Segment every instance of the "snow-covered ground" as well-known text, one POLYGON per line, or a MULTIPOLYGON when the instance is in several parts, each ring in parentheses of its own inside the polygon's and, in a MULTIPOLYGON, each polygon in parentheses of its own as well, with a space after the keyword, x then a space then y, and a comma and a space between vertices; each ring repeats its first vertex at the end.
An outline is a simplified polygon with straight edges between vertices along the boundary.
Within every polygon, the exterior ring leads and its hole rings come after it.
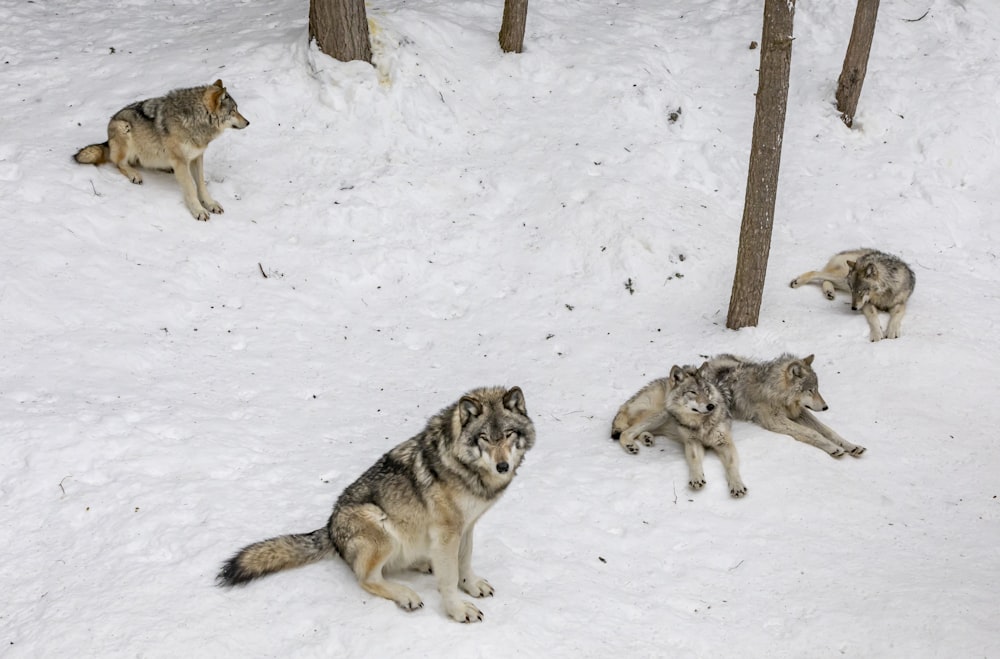
POLYGON ((999 657, 1000 511, 997 374, 1000 123, 1000 3, 962 0, 884 0, 854 131, 840 123, 832 100, 853 17, 853 2, 799 2, 774 240, 759 328, 724 329, 742 210, 759 59, 761 0, 531 0, 523 55, 498 52, 501 1, 375 0, 368 5, 377 67, 333 61, 307 46, 306 2, 81 0, 0 5, 0 437, 0 655, 14 657, 715 657, 999 657), (411 615, 363 592, 339 558, 226 591, 212 583, 222 561, 249 541, 321 527, 338 493, 388 448, 420 431, 427 417, 476 385, 521 385, 539 438, 507 495, 479 523, 474 564, 496 589, 480 625, 459 626, 445 616, 431 576, 404 575, 427 605, 411 615), (690 492, 681 447, 663 442, 632 457, 607 438, 616 406, 651 378, 721 351, 766 358, 785 351, 815 355, 830 426, 869 449, 863 457, 834 460, 812 447, 743 423, 734 428, 749 496, 731 500, 716 455, 706 456, 706 489, 690 492), (252 125, 223 135, 206 152, 209 187, 227 211, 203 224, 190 218, 172 175, 152 172, 138 188, 113 169, 72 163, 76 148, 103 140, 109 115, 130 102, 222 78, 252 125), (897 253, 912 265, 918 280, 900 340, 868 343, 866 322, 843 297, 828 303, 815 286, 792 291, 787 281, 842 249, 865 245, 897 253))

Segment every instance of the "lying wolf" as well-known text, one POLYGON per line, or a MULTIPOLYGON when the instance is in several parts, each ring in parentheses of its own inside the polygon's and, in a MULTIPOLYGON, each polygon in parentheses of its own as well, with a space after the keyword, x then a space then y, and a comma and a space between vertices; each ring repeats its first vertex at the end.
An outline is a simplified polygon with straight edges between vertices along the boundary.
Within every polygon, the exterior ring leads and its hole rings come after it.
POLYGON ((482 611, 459 595, 459 588, 474 597, 493 596, 493 586, 472 571, 473 526, 508 488, 526 452, 534 445, 535 435, 520 388, 487 387, 473 390, 431 418, 423 431, 389 451, 339 496, 327 525, 309 533, 280 536, 249 545, 226 562, 218 576, 219 585, 234 586, 274 572, 315 562, 336 551, 352 568, 363 590, 393 601, 407 611, 424 606, 418 594, 401 583, 385 579, 385 572, 410 568, 433 571, 448 615, 459 622, 481 622, 482 611))
POLYGON ((901 324, 908 300, 915 286, 915 276, 911 268, 898 257, 872 249, 845 250, 834 255, 822 270, 806 272, 792 280, 791 287, 795 288, 810 283, 821 282, 822 290, 828 299, 834 300, 836 290, 851 292, 852 298, 852 310, 862 310, 870 327, 870 340, 874 342, 886 338, 895 339, 901 335, 901 324), (886 311, 890 314, 887 328, 883 333, 878 316, 878 311, 886 311))
POLYGON ((842 457, 846 451, 856 457, 865 452, 866 448, 848 442, 813 416, 809 410, 824 411, 829 408, 818 390, 818 378, 812 367, 814 356, 810 355, 802 359, 786 354, 767 362, 758 362, 725 354, 714 357, 703 366, 706 378, 716 383, 723 394, 733 418, 754 423, 774 432, 790 435, 794 439, 818 447, 834 457, 842 457))
POLYGON ((617 439, 625 450, 633 454, 638 452, 637 440, 652 447, 655 435, 666 436, 682 443, 689 470, 689 487, 700 490, 705 484, 703 460, 705 447, 714 448, 723 462, 731 496, 743 497, 748 490, 739 475, 738 456, 731 432, 731 419, 723 397, 718 388, 695 367, 674 365, 669 376, 650 382, 621 406, 612 423, 612 438, 617 439))

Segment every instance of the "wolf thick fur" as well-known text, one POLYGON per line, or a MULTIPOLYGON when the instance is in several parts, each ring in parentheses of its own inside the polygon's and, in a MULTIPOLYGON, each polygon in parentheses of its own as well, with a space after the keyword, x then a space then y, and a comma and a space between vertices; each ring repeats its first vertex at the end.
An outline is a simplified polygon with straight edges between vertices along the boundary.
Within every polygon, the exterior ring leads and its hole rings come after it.
POLYGON ((109 161, 115 164, 121 173, 133 183, 142 184, 142 176, 133 166, 164 170, 172 170, 183 192, 185 204, 195 218, 204 221, 209 219, 209 213, 222 213, 224 208, 209 195, 204 178, 203 156, 208 144, 228 128, 242 129, 249 125, 249 121, 239 113, 236 101, 228 94, 220 79, 211 85, 173 90, 164 96, 135 102, 118 111, 111 119, 108 126, 108 141, 84 147, 73 156, 78 163, 98 165, 109 161))
POLYGON ((618 439, 624 449, 633 455, 638 452, 637 440, 652 447, 654 436, 665 436, 682 443, 689 470, 689 487, 700 490, 705 484, 703 461, 705 447, 713 448, 719 455, 724 467, 731 496, 742 497, 748 491, 739 474, 738 456, 731 432, 731 418, 723 395, 713 382, 705 378, 703 372, 695 367, 674 365, 668 377, 651 381, 621 406, 612 423, 612 439, 618 439))
POLYGON ((458 588, 475 597, 493 596, 493 587, 472 570, 473 528, 480 517, 494 504, 510 484, 526 452, 534 445, 535 434, 520 388, 487 387, 473 390, 431 418, 422 432, 390 450, 339 496, 326 527, 307 533, 281 536, 247 546, 225 563, 217 578, 220 585, 237 585, 273 572, 317 561, 336 551, 352 568, 362 588, 375 595, 392 600, 407 611, 423 607, 420 597, 406 585, 385 579, 385 573, 410 568, 433 571, 447 614, 460 622, 481 622, 482 614, 475 605, 461 597, 458 588))
POLYGON ((790 285, 795 288, 805 284, 821 282, 822 289, 828 299, 834 299, 836 290, 848 291, 852 296, 852 309, 862 311, 869 325, 871 342, 878 341, 884 338, 896 339, 901 335, 901 324, 906 308, 906 304, 915 287, 915 275, 910 267, 896 256, 872 249, 863 248, 844 251, 834 255, 821 271, 809 271, 793 279, 790 285), (883 333, 877 311, 885 311, 889 313, 888 325, 883 333))
POLYGON ((809 410, 823 411, 829 408, 819 391, 817 375, 812 367, 814 355, 801 358, 786 354, 768 362, 759 362, 725 354, 711 358, 704 367, 706 377, 715 382, 724 395, 730 412, 735 419, 754 423, 774 432, 789 435, 797 440, 818 447, 834 457, 842 457, 846 451, 857 458, 867 449, 847 441, 817 419, 809 410))

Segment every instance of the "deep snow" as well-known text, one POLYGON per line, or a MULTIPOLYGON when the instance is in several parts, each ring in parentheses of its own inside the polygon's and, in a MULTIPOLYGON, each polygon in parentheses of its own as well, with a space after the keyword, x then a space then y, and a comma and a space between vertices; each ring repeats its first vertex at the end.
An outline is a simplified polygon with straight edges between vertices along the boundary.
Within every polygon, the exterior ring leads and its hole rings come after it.
POLYGON ((67 2, 0 5, 0 211, 6 234, 0 245, 0 429, 5 440, 0 465, 0 655, 15 657, 583 656, 1000 657, 996 594, 1000 582, 995 334, 997 330, 1000 4, 962 0, 885 0, 854 131, 842 126, 831 103, 853 16, 853 3, 798 3, 791 88, 771 260, 759 328, 724 329, 744 192, 759 52, 761 2, 532 0, 523 55, 503 55, 495 44, 502 3, 420 0, 369 3, 377 68, 334 62, 306 45, 306 2, 67 2), (430 576, 405 575, 427 606, 412 615, 365 594, 339 559, 226 591, 212 584, 221 562, 248 541, 322 526, 339 491, 388 448, 420 431, 427 417, 474 386, 521 385, 539 438, 508 494, 479 523, 474 564, 496 589, 478 626, 448 621, 430 576), (722 351, 766 358, 784 351, 815 355, 830 426, 869 452, 837 461, 812 447, 743 423, 735 428, 748 497, 730 499, 717 456, 706 457, 707 487, 689 492, 681 447, 663 442, 632 457, 606 438, 616 406, 652 377, 722 351), (103 139, 107 118, 130 101, 222 78, 252 125, 221 136, 205 156, 209 187, 227 211, 202 224, 189 217, 172 175, 149 173, 137 188, 109 166, 97 169, 70 161, 75 149, 103 139), (842 248, 872 245, 901 255, 916 270, 917 286, 900 340, 870 344, 864 319, 812 287, 792 291, 787 281, 842 248))

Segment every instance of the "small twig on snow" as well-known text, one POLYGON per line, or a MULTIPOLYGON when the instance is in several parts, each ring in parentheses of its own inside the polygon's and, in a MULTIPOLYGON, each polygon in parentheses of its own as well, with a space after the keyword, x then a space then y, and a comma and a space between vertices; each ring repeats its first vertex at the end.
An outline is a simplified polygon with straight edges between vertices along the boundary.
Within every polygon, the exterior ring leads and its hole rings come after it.
POLYGON ((268 276, 264 270, 260 262, 258 262, 258 266, 260 271, 262 275, 265 279, 269 277, 268 276))

